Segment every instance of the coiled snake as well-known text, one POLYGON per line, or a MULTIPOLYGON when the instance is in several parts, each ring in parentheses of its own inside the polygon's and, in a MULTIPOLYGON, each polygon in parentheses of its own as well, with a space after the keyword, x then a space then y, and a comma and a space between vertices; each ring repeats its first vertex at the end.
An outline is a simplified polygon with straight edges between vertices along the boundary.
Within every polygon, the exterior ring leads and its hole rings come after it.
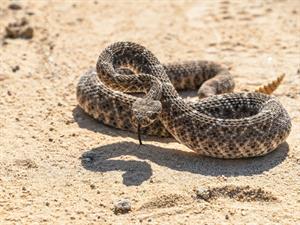
POLYGON ((275 98, 265 94, 253 92, 237 93, 224 93, 233 91, 234 85, 233 79, 227 69, 217 63, 205 61, 198 61, 163 65, 151 52, 141 45, 130 42, 117 42, 107 47, 100 55, 95 70, 91 70, 81 77, 77 87, 77 97, 79 104, 86 113, 108 125, 122 129, 137 132, 138 128, 142 128, 142 132, 149 135, 167 136, 171 134, 174 138, 194 151, 202 155, 220 158, 240 158, 264 155, 274 150, 280 144, 285 141, 290 132, 291 126, 291 119, 279 101, 275 98), (204 97, 196 103, 188 102, 181 98, 176 89, 196 88, 201 85, 198 95, 204 97), (145 93, 145 97, 137 97, 126 93, 141 92, 145 93))

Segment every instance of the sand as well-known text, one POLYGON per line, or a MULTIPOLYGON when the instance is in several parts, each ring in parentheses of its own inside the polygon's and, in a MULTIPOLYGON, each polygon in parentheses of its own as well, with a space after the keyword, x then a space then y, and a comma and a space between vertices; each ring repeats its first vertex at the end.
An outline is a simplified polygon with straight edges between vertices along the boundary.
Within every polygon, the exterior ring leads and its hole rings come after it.
POLYGON ((300 72, 300 2, 296 0, 244 1, 60 1, 18 1, 16 6, 12 6, 10 1, 2 0, 0 7, 0 158, 0 224, 200 224, 300 224, 300 218, 300 72), (174 140, 149 137, 143 137, 145 145, 139 147, 136 135, 105 126, 90 118, 76 105, 75 88, 80 76, 90 67, 94 67, 99 53, 110 43, 122 40, 134 41, 146 46, 163 62, 198 59, 215 60, 228 66, 236 81, 236 91, 251 90, 275 78, 282 73, 286 74, 285 80, 274 94, 282 103, 291 117, 293 126, 291 133, 286 142, 273 152, 263 157, 238 160, 222 160, 199 156, 174 140), (118 201, 122 201, 129 211, 116 208, 118 201), (20 38, 9 38, 8 30, 20 38), (8 25, 25 18, 25 23, 8 25))

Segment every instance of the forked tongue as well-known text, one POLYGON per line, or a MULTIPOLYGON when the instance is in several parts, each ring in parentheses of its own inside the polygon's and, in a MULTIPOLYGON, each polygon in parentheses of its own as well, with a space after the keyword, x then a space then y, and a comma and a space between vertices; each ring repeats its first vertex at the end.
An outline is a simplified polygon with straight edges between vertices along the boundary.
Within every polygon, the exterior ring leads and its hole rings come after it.
POLYGON ((139 144, 142 145, 141 134, 141 126, 142 125, 138 124, 137 129, 138 136, 139 144))

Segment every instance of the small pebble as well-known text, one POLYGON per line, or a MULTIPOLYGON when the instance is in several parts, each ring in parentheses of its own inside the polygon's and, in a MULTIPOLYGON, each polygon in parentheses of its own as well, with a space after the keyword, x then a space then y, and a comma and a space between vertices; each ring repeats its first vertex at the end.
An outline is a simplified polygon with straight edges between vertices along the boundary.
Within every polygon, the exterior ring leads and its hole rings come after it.
POLYGON ((114 204, 114 212, 115 214, 122 213, 120 214, 129 213, 127 212, 131 211, 131 204, 129 200, 127 199, 122 199, 118 201, 114 204))
POLYGON ((87 162, 92 162, 95 158, 96 157, 95 153, 89 153, 85 154, 81 157, 80 157, 82 161, 87 162))
POLYGON ((30 16, 34 15, 34 12, 27 12, 26 14, 30 16))
POLYGON ((92 158, 88 157, 83 157, 82 160, 83 161, 87 163, 92 162, 92 158))
POLYGON ((246 214, 246 213, 243 209, 241 212, 242 217, 243 216, 247 215, 246 214))
POLYGON ((20 5, 16 3, 12 3, 10 4, 9 4, 8 8, 12 10, 18 10, 22 9, 21 5, 20 5))
POLYGON ((210 190, 209 190, 205 188, 198 188, 196 191, 196 193, 197 197, 202 199, 204 200, 208 200, 211 196, 210 190))
POLYGON ((12 67, 12 72, 18 72, 16 71, 20 70, 20 68, 17 64, 16 66, 12 67))
POLYGON ((22 19, 9 24, 5 27, 6 35, 5 33, 5 38, 9 38, 14 39, 18 38, 27 39, 31 39, 33 36, 34 31, 32 27, 29 24, 27 19, 26 18, 22 18, 22 19))

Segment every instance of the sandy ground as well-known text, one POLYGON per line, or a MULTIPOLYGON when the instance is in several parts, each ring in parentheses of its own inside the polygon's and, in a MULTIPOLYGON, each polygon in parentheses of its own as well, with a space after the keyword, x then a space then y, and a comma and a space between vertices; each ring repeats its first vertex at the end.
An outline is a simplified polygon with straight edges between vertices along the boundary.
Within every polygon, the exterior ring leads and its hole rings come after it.
POLYGON ((300 224, 300 112, 300 2, 296 0, 252 1, 168 1, 17 1, 21 8, 9 6, 9 1, 1 0, 0 11, 0 130, 0 224, 198 224, 300 224), (281 73, 286 73, 286 78, 275 94, 287 109, 292 119, 293 129, 287 141, 275 151, 264 157, 241 160, 224 160, 200 157, 172 139, 144 138, 145 145, 139 147, 136 135, 107 127, 91 119, 78 108, 75 96, 75 87, 79 78, 89 67, 94 66, 99 53, 108 44, 120 40, 128 40, 138 42, 148 47, 163 62, 194 59, 206 59, 221 62, 230 67, 237 84, 237 91, 250 90, 274 78, 281 73), (17 39, 5 38, 9 24, 24 18, 29 23, 16 29, 33 29, 33 38, 28 30, 17 39), (123 199, 131 203, 132 211, 124 214, 114 214, 114 203, 123 199))

